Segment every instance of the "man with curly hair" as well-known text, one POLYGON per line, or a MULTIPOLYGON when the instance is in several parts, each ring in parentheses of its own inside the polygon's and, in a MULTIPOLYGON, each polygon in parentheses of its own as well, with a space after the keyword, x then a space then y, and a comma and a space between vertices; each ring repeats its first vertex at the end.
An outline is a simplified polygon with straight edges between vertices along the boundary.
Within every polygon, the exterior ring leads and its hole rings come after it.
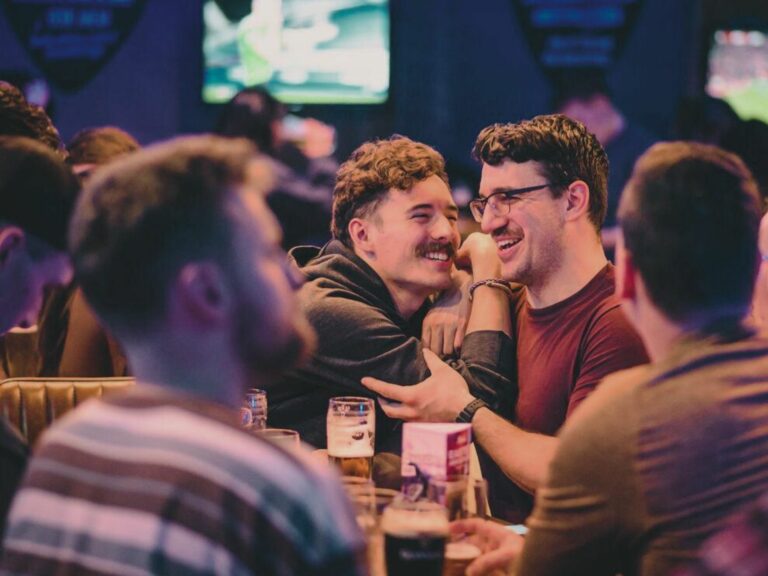
MULTIPOLYGON (((307 279, 299 294, 303 308, 318 334, 318 348, 310 363, 292 373, 286 380, 268 388, 271 425, 298 429, 304 441, 321 448, 326 445, 326 413, 330 397, 345 395, 373 395, 361 385, 361 378, 371 375, 408 385, 422 381, 430 374, 430 363, 438 361, 422 342, 422 325, 433 295, 468 279, 454 269, 457 259, 472 262, 475 281, 497 278, 501 272, 498 260, 485 257, 495 252, 495 246, 481 233, 470 238, 459 251, 458 209, 452 198, 442 156, 429 146, 400 136, 361 145, 339 169, 334 194, 332 231, 334 239, 322 249, 292 251, 307 279)), ((467 381, 474 395, 495 408, 509 387, 511 349, 508 294, 484 285, 475 290, 460 356, 451 359, 452 364, 467 381)), ((400 452, 400 422, 388 418, 377 408, 376 446, 378 451, 400 452)), ((447 356, 461 340, 453 330, 424 336, 430 346, 447 356)), ((461 336, 464 326, 453 326, 461 336)))
MULTIPOLYGON (((601 379, 610 373, 648 361, 643 344, 620 310, 620 302, 614 295, 614 268, 606 259, 600 240, 600 230, 606 211, 607 156, 595 137, 581 124, 562 115, 546 115, 516 124, 495 124, 480 131, 473 153, 483 163, 479 195, 470 205, 473 215, 498 249, 489 257, 500 261, 501 278, 520 284, 513 297, 513 336, 516 341, 516 404, 504 406, 498 414, 482 406, 471 415, 474 438, 481 448, 481 462, 489 482, 492 514, 521 523, 531 511, 534 491, 541 485, 558 442, 554 435, 601 379)), ((383 408, 393 418, 452 421, 477 398, 458 375, 446 365, 433 370, 432 378, 408 391, 407 397, 401 389, 372 381, 371 389, 402 404, 383 408)))
POLYGON ((0 80, 0 135, 11 136, 21 136, 31 138, 45 145, 63 157, 67 154, 58 132, 51 120, 41 107, 30 104, 25 98, 22 92, 15 86, 7 82, 0 80))

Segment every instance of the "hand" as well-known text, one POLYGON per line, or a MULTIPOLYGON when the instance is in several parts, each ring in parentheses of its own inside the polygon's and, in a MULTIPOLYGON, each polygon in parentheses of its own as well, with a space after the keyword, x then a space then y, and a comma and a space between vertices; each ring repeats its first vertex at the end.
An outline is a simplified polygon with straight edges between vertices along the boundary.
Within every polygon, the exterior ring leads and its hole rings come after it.
POLYGON ((504 574, 508 573, 510 565, 519 555, 523 547, 524 539, 519 535, 509 530, 502 525, 485 520, 475 519, 460 520, 453 522, 450 527, 451 533, 457 535, 464 534, 474 538, 480 545, 482 554, 469 565, 466 571, 467 576, 479 576, 491 573, 495 570, 501 570, 504 574))
POLYGON ((467 384, 459 373, 454 370, 428 349, 423 349, 424 358, 432 375, 418 384, 409 386, 387 383, 370 377, 362 378, 362 384, 374 392, 387 399, 399 402, 399 405, 391 405, 380 399, 381 408, 389 417, 409 421, 434 422, 453 422, 464 407, 474 399, 470 392, 467 384))
POLYGON ((422 343, 424 347, 443 357, 451 356, 460 349, 463 341, 471 309, 471 304, 469 300, 468 288, 472 281, 471 275, 464 271, 456 270, 452 276, 453 286, 442 293, 425 317, 422 326, 422 343))
POLYGON ((333 127, 313 118, 306 118, 304 121, 304 130, 305 128, 304 140, 301 145, 301 149, 306 156, 310 158, 320 158, 330 156, 335 151, 336 132, 333 127))
POLYGON ((501 263, 498 256, 498 249, 496 243, 490 235, 478 232, 474 232, 468 236, 458 251, 456 258, 456 263, 462 267, 471 266, 473 278, 476 281, 491 278, 499 278, 501 274, 501 263))

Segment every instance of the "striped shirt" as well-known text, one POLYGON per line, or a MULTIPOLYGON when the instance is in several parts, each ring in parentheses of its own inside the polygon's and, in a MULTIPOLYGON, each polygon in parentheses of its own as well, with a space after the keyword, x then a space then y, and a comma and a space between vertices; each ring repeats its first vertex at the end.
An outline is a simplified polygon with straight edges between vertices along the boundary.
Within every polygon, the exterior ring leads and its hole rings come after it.
POLYGON ((364 574, 362 537, 336 478, 327 466, 304 453, 291 453, 238 429, 232 412, 201 400, 140 386, 133 392, 86 403, 53 427, 42 439, 9 515, 0 574, 144 575, 149 574, 262 574, 267 575, 364 574))

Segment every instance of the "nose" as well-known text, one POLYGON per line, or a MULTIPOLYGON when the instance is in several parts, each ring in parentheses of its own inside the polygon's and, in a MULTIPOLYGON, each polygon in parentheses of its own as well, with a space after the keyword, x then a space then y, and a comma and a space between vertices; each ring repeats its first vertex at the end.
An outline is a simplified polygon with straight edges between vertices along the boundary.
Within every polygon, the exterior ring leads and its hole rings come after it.
POLYGON ((441 215, 436 220, 435 224, 431 230, 431 236, 436 240, 453 240, 458 234, 458 230, 455 221, 449 219, 447 216, 441 215))
POLYGON ((489 234, 495 230, 505 227, 507 223, 507 219, 505 215, 501 215, 489 205, 487 205, 482 218, 480 225, 482 232, 489 234))

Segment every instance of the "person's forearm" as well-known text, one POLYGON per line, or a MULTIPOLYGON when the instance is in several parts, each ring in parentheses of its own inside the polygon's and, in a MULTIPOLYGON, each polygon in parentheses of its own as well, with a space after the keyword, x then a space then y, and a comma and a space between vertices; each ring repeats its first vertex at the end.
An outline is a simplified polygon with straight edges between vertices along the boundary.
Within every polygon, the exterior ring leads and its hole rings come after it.
POLYGON ((479 409, 472 420, 472 429, 474 438, 506 475, 523 489, 532 493, 543 483, 558 444, 558 438, 525 431, 517 427, 488 409, 479 409))

